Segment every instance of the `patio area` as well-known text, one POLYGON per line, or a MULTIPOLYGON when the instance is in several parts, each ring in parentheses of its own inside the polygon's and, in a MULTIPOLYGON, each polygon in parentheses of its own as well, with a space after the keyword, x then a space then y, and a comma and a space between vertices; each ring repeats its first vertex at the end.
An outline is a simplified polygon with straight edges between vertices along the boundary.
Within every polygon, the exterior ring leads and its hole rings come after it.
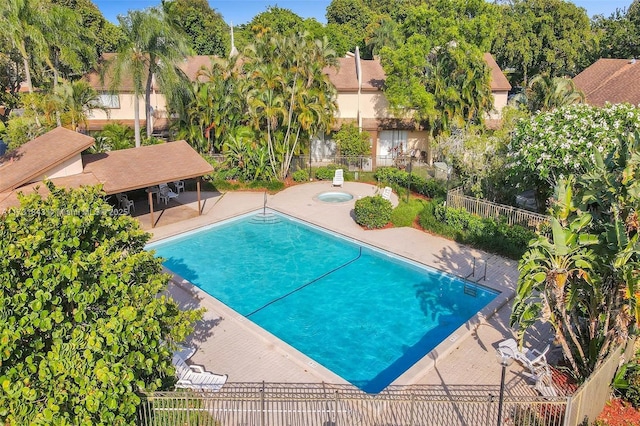
MULTIPOLYGON (((354 182, 345 182, 342 191, 354 195, 354 200, 344 203, 326 203, 316 199, 316 194, 333 189, 330 182, 314 182, 290 187, 275 194, 266 196, 267 207, 444 271, 463 277, 471 274, 474 257, 477 264, 475 280, 483 275, 477 271, 486 264, 486 279, 479 282, 500 291, 502 295, 472 321, 460 328, 433 351, 394 381, 393 385, 419 384, 458 388, 462 385, 474 386, 483 385, 494 386, 500 384, 501 367, 496 358, 497 343, 513 335, 509 328, 510 302, 517 279, 517 262, 463 246, 449 240, 412 228, 394 228, 379 230, 364 230, 353 221, 352 210, 356 199, 381 192, 376 186, 354 182)), ((229 374, 228 382, 326 383, 347 384, 343 379, 179 277, 175 276, 168 291, 184 308, 204 307, 208 310, 188 343, 198 348, 191 361, 215 372, 229 374)), ((263 208, 265 197, 263 192, 202 193, 202 215, 198 216, 196 195, 187 191, 163 210, 155 228, 151 229, 149 214, 139 210, 135 216, 146 230, 153 233, 153 241, 161 239, 239 215, 263 208)), ((508 395, 537 395, 520 364, 515 362, 507 368, 506 391, 508 395)), ((541 350, 550 342, 550 331, 543 327, 534 338, 527 336, 527 345, 541 350)), ((560 349, 552 346, 548 359, 558 358, 560 349)), ((391 202, 398 203, 394 193, 391 202)))

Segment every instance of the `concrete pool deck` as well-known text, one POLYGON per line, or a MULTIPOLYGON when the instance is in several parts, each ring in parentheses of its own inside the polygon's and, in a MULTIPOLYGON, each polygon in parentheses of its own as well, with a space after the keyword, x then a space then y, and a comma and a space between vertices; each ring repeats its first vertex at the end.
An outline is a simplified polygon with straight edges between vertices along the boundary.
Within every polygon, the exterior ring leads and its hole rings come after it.
MULTIPOLYGON (((461 245, 449 240, 412 228, 392 228, 380 230, 364 230, 354 222, 352 210, 356 199, 381 192, 381 188, 368 184, 345 181, 342 191, 352 194, 355 200, 343 203, 326 203, 316 199, 318 193, 335 190, 330 183, 322 181, 292 186, 275 194, 265 195, 267 207, 446 272, 465 277, 473 273, 473 259, 476 258, 475 275, 469 278, 503 293, 476 318, 460 328, 426 357, 392 383, 398 385, 418 384, 447 385, 495 385, 500 383, 500 367, 495 355, 498 342, 513 335, 509 327, 510 303, 518 276, 517 262, 461 245)), ((169 288, 171 295, 184 307, 205 307, 207 311, 188 342, 198 348, 191 361, 215 372, 228 374, 230 382, 254 382, 309 383, 313 382, 346 383, 343 379, 254 324, 210 296, 176 276, 169 288)), ((156 214, 156 228, 150 229, 149 215, 140 211, 136 217, 145 229, 151 232, 155 241, 263 208, 265 197, 263 192, 241 192, 204 193, 202 215, 198 217, 196 195, 189 192, 180 194, 179 202, 156 214)), ((522 366, 514 362, 507 370, 507 393, 536 395, 529 385, 522 366)), ((549 341, 549 331, 544 328, 533 339, 528 336, 526 345, 543 349, 549 341)), ((397 205, 397 197, 393 193, 391 201, 397 205)))

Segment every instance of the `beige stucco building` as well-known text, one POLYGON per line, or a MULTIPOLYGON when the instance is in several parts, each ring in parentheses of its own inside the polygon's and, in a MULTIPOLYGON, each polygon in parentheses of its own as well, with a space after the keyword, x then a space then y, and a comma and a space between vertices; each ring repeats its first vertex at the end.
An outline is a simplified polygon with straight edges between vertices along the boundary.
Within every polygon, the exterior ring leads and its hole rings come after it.
MULTIPOLYGON (((337 90, 337 129, 343 122, 353 122, 371 135, 371 161, 361 165, 366 169, 372 169, 378 166, 392 165, 398 156, 413 153, 415 159, 427 160, 431 158, 427 135, 427 131, 420 130, 412 120, 394 116, 390 113, 388 102, 382 90, 386 76, 379 60, 360 60, 361 84, 359 84, 356 69, 356 59, 353 55, 339 59, 339 68, 332 67, 325 70, 337 90)), ((103 104, 109 108, 110 114, 96 109, 88 119, 88 130, 99 130, 108 122, 119 122, 133 127, 134 119, 134 99, 131 79, 122 81, 118 93, 111 93, 109 80, 102 81, 96 72, 87 76, 89 83, 102 94, 103 104)), ((491 55, 487 53, 483 56, 491 71, 491 85, 494 108, 487 118, 488 123, 499 120, 511 86, 491 55)), ((152 116, 154 133, 161 133, 167 129, 169 123, 165 99, 154 82, 152 86, 151 99, 152 116)), ((311 158, 313 162, 332 161, 336 154, 336 148, 329 135, 318 135, 312 142, 311 158)), ((181 68, 190 79, 195 80, 199 69, 210 66, 211 58, 207 56, 193 56, 185 58, 181 68)), ((139 112, 142 129, 146 125, 144 109, 145 105, 144 96, 139 97, 139 112)))

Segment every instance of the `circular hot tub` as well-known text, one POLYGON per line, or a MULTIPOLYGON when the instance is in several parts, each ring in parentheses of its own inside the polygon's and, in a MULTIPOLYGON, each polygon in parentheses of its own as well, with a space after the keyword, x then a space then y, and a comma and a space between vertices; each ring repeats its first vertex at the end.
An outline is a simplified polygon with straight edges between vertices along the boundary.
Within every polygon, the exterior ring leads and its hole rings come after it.
POLYGON ((318 194, 315 198, 322 202, 331 203, 341 203, 350 201, 354 198, 353 195, 345 192, 331 191, 329 192, 325 192, 318 194))

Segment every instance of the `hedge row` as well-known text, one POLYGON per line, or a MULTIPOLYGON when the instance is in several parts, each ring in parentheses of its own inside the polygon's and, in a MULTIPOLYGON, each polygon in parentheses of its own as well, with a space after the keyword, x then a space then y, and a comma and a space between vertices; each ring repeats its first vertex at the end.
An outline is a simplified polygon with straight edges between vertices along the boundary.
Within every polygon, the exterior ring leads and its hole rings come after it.
POLYGON ((532 230, 518 225, 508 225, 504 219, 481 218, 462 209, 447 208, 443 203, 431 201, 419 215, 419 222, 423 228, 452 239, 458 242, 469 245, 513 259, 520 259, 529 246, 529 241, 537 236, 532 230))
POLYGON ((446 187, 443 182, 433 179, 427 179, 393 167, 381 167, 376 170, 374 176, 379 182, 393 187, 397 190, 399 188, 406 188, 410 185, 411 191, 418 193, 429 198, 444 198, 446 195, 446 187))

